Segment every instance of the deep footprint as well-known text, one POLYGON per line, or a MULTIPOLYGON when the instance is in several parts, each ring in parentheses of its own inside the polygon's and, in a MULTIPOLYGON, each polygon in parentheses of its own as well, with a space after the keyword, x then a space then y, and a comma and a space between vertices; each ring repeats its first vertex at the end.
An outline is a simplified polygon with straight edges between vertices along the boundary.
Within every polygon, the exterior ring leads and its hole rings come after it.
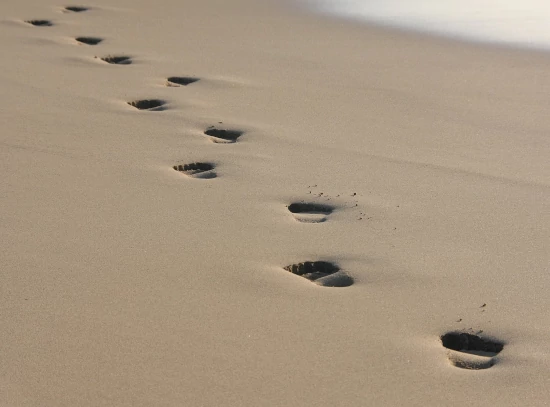
POLYGON ((132 61, 131 57, 127 56, 108 56, 100 58, 100 59, 110 64, 127 65, 132 63, 132 61))
POLYGON ((171 77, 167 78, 167 86, 172 87, 186 86, 195 82, 199 81, 199 79, 198 78, 188 77, 171 77))
POLYGON ((157 111, 164 110, 164 105, 167 103, 163 100, 157 99, 147 99, 143 100, 139 100, 128 102, 127 103, 131 106, 135 107, 136 109, 143 110, 157 111))
POLYGON ((53 26, 53 24, 51 21, 47 20, 27 20, 25 22, 34 26, 45 27, 49 26, 53 26))
POLYGON ((308 223, 318 223, 323 222, 328 218, 326 217, 333 212, 334 208, 328 205, 311 203, 305 203, 293 203, 288 206, 288 210, 293 214, 297 221, 308 223))
POLYGON ((215 143, 235 143, 238 139, 238 138, 244 134, 244 131, 211 128, 204 132, 204 134, 210 136, 215 143))
POLYGON ((90 10, 88 9, 90 8, 79 6, 68 6, 63 9, 70 12, 82 12, 90 10))
POLYGON ((76 37, 75 40, 80 43, 82 43, 88 45, 96 45, 103 41, 103 39, 102 38, 94 37, 76 37))
POLYGON ((328 287, 347 287, 353 285, 353 279, 349 276, 340 270, 338 266, 332 263, 323 261, 306 261, 306 262, 290 265, 283 268, 292 273, 303 277, 321 286, 328 287))
POLYGON ((442 345, 453 352, 449 352, 449 360, 454 366, 465 369, 476 370, 487 369, 495 365, 495 361, 494 357, 501 352, 504 346, 502 342, 485 338, 472 334, 461 332, 450 332, 440 337, 442 345))
POLYGON ((177 165, 173 166, 173 169, 179 172, 181 172, 189 176, 198 178, 209 179, 214 178, 218 175, 214 172, 215 165, 211 163, 206 163, 196 162, 191 164, 177 165))

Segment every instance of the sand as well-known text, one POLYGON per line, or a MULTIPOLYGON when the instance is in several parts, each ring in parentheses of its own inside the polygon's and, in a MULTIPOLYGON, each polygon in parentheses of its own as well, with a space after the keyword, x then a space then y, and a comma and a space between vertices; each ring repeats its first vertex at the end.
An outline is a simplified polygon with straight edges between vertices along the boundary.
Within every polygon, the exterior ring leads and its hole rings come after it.
POLYGON ((549 262, 550 142, 550 54, 456 42, 318 16, 286 3, 262 0, 140 1, 89 0, 85 12, 64 12, 62 5, 33 0, 0 2, 1 167, 1 253, 0 406, 317 406, 541 406, 550 404, 547 373, 550 366, 549 262), (283 269, 308 260, 330 263, 354 283, 346 287, 329 287, 283 269), (444 348, 440 337, 450 332, 468 333, 504 345, 498 355, 478 356, 444 348), (304 201, 331 207, 314 213, 291 213, 286 206, 304 201), (243 133, 235 140, 214 139, 203 133, 211 127, 243 133), (160 100, 157 110, 137 110, 127 102, 160 100), (200 79, 185 86, 165 86, 172 76, 200 79), (109 64, 100 58, 125 55, 131 64, 109 64), (97 45, 78 44, 75 36, 103 38, 97 45), (32 26, 24 20, 51 20, 53 26, 32 26))

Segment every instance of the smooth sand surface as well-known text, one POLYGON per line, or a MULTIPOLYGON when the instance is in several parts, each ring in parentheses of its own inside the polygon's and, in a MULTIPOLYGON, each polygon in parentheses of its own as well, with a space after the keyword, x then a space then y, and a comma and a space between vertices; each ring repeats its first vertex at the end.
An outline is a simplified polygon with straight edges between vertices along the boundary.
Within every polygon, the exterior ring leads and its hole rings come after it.
POLYGON ((550 404, 550 275, 549 271, 550 187, 550 54, 464 44, 320 17, 281 3, 255 0, 139 1, 88 0, 89 11, 64 13, 60 4, 34 0, 0 2, 1 177, 0 405, 8 407, 140 406, 542 406, 550 404), (456 330, 503 341, 504 349, 488 363, 443 347, 439 336, 456 330), (323 287, 282 268, 303 261, 331 261, 355 281, 351 287, 323 287), (302 201, 333 205, 330 214, 291 214, 286 205, 302 201), (216 143, 202 133, 211 126, 245 132, 233 143, 216 143), (213 164, 216 178, 177 172, 172 167, 199 162, 213 164), (126 103, 147 98, 166 101, 159 111, 139 111, 126 103), (200 78, 188 86, 165 86, 169 76, 200 78), (94 57, 131 56, 131 65, 112 65, 94 57), (77 44, 78 35, 103 38, 98 45, 77 44), (36 27, 23 20, 50 19, 54 25, 36 27), (324 222, 304 222, 296 217, 325 217, 324 222), (478 370, 455 367, 466 366, 493 367, 478 370))

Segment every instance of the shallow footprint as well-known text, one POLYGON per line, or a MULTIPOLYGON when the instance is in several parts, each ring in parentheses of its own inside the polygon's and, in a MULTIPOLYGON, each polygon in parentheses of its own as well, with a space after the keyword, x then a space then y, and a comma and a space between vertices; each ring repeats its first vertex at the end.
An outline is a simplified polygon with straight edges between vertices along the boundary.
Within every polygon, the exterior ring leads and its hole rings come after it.
POLYGON ((76 37, 75 40, 80 43, 88 45, 96 45, 103 41, 103 39, 98 37, 76 37))
POLYGON ((245 134, 243 131, 235 130, 220 129, 212 127, 204 131, 204 134, 210 136, 213 142, 218 143, 235 143, 241 135, 245 134))
POLYGON ((89 8, 81 6, 66 6, 68 7, 64 7, 64 11, 69 12, 81 12, 88 11, 89 9, 89 8))
POLYGON ((328 215, 332 213, 334 209, 332 206, 322 204, 310 203, 302 203, 293 203, 288 206, 289 211, 294 214, 295 219, 300 222, 309 223, 320 223, 326 221, 328 215))
POLYGON ((120 56, 113 56, 109 55, 109 56, 99 58, 101 59, 101 60, 110 64, 125 65, 131 64, 133 62, 132 61, 131 57, 122 55, 120 56))
POLYGON ((349 276, 340 270, 338 266, 332 263, 324 261, 308 261, 295 264, 284 267, 285 270, 305 278, 313 282, 318 285, 326 287, 347 287, 353 285, 353 279, 349 276))
POLYGON ((478 370, 487 369, 493 366, 496 362, 494 358, 497 354, 501 352, 504 346, 502 342, 463 332, 449 332, 441 337, 442 346, 450 350, 448 356, 450 361, 454 366, 465 369, 474 370, 478 370))
POLYGON ((25 22, 31 25, 41 27, 53 26, 53 23, 49 20, 26 20, 25 22))
POLYGON ((168 77, 167 80, 166 86, 171 87, 173 87, 186 86, 195 82, 199 81, 199 78, 189 77, 168 77))
POLYGON ((164 105, 167 103, 163 100, 157 99, 146 99, 142 100, 138 100, 127 102, 129 105, 134 107, 139 110, 158 111, 164 110, 164 105))
POLYGON ((211 163, 194 162, 196 163, 189 163, 191 164, 177 165, 173 166, 173 169, 186 175, 197 178, 208 179, 214 178, 218 175, 214 171, 215 165, 211 163))

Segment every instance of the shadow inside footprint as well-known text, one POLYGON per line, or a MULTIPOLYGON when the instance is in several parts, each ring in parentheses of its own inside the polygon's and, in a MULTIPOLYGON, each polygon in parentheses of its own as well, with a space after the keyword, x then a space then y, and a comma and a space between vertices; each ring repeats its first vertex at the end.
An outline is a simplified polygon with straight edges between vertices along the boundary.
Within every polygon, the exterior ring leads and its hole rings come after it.
POLYGON ((103 39, 102 38, 94 37, 76 37, 75 40, 80 43, 82 43, 88 45, 96 45, 103 41, 103 39))
POLYGON ((127 56, 108 56, 100 58, 100 59, 110 64, 127 65, 132 63, 132 61, 131 57, 127 56))
POLYGON ((204 132, 205 135, 212 137, 212 141, 216 143, 235 143, 239 137, 245 133, 243 131, 211 128, 204 132))
POLYGON ((193 177, 207 179, 215 178, 217 175, 213 170, 215 167, 215 165, 211 163, 206 163, 197 162, 189 164, 177 165, 173 166, 173 169, 177 171, 193 177))
POLYGON ((295 264, 284 267, 284 269, 292 273, 303 277, 321 286, 330 287, 347 287, 353 285, 353 279, 349 276, 340 270, 338 266, 332 263, 324 261, 308 261, 295 264))
POLYGON ((167 86, 171 87, 186 86, 192 83, 199 81, 199 78, 187 77, 170 77, 168 78, 167 79, 167 86))
POLYGON ((25 22, 34 26, 46 27, 47 26, 53 26, 53 24, 51 21, 47 20, 27 20, 25 22))
POLYGON ((495 363, 494 357, 501 352, 504 346, 502 342, 463 332, 450 332, 440 337, 443 346, 451 351, 449 354, 449 360, 456 367, 473 370, 477 370, 486 369, 492 367, 495 363))
POLYGON ((317 223, 324 222, 329 214, 333 212, 334 208, 328 205, 312 203, 305 203, 293 203, 288 206, 288 210, 293 214, 297 221, 308 223, 317 223))
POLYGON ((143 100, 139 100, 128 102, 127 103, 131 106, 135 107, 136 109, 143 110, 157 111, 164 110, 164 105, 167 103, 163 100, 157 99, 147 99, 143 100))
POLYGON ((74 12, 82 12, 90 10, 88 9, 90 8, 79 6, 68 6, 64 8, 65 11, 74 12))

